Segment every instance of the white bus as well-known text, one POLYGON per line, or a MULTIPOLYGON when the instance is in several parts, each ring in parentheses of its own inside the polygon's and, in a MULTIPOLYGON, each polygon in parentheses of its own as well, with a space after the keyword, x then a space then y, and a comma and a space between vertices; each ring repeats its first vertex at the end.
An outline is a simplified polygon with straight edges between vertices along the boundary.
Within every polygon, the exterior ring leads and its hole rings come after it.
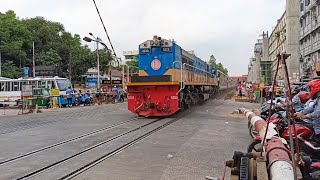
MULTIPOLYGON (((28 84, 32 84, 33 89, 34 88, 40 88, 55 89, 59 89, 60 91, 60 95, 65 95, 66 93, 67 88, 72 86, 70 80, 66 78, 62 78, 55 76, 57 77, 49 78, 33 78, 21 79, 23 78, 15 79, 11 79, 0 77, 0 104, 17 105, 18 100, 22 99, 21 98, 21 85, 28 84)), ((68 103, 63 99, 65 98, 60 98, 60 104, 64 104, 68 103)))

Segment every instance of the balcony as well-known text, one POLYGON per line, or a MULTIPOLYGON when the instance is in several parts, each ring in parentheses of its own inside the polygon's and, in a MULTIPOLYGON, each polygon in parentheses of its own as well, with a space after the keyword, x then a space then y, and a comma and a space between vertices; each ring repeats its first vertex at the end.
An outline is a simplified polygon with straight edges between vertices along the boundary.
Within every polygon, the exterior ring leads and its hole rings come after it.
POLYGON ((304 32, 304 34, 309 34, 311 31, 311 23, 310 23, 305 27, 304 32))
POLYGON ((319 48, 320 46, 319 45, 319 41, 315 41, 317 42, 314 42, 312 46, 312 50, 315 50, 319 48))

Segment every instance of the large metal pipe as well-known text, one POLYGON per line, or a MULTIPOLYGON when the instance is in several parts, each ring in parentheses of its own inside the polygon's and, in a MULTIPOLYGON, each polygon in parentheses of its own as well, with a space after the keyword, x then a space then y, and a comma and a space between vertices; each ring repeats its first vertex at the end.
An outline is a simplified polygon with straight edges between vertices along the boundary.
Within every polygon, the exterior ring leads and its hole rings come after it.
POLYGON ((269 140, 266 146, 266 150, 269 163, 270 171, 270 176, 272 180, 293 180, 294 178, 294 174, 293 167, 291 161, 289 157, 290 152, 283 144, 279 138, 275 137, 274 137, 270 140, 269 140))
MULTIPOLYGON (((253 112, 243 108, 241 109, 239 109, 247 118, 249 122, 250 122, 252 126, 254 126, 258 133, 259 133, 260 137, 264 137, 266 132, 267 122, 259 116, 258 116, 254 113, 253 112)), ((267 133, 266 140, 269 139, 270 139, 274 136, 277 135, 277 131, 275 130, 275 126, 274 124, 270 122, 269 125, 268 131, 267 133)))
POLYGON ((256 129, 261 137, 265 137, 265 133, 267 133, 266 140, 267 142, 266 148, 267 156, 269 164, 268 166, 270 171, 269 170, 269 174, 272 180, 293 180, 294 178, 294 174, 293 167, 291 161, 289 157, 289 153, 290 153, 284 145, 280 138, 274 135, 277 135, 277 131, 274 128, 276 127, 270 121, 268 131, 269 132, 266 132, 267 123, 267 122, 253 112, 246 109, 240 109, 240 111, 244 113, 248 120, 256 129))

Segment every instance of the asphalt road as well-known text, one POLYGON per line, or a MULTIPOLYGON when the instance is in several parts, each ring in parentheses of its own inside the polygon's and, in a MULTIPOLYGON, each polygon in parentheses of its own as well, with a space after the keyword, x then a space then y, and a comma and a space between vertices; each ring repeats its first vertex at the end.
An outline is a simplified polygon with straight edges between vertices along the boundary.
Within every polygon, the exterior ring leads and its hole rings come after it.
MULTIPOLYGON (((65 109, 48 113, 1 117, 0 121, 0 179, 16 179, 63 159, 103 141, 141 126, 146 126, 125 136, 116 139, 88 153, 84 153, 59 165, 49 169, 30 179, 56 179, 116 148, 173 119, 169 118, 159 120, 139 118, 126 110, 127 104, 106 105, 65 109), (127 121, 132 120, 118 126, 54 147, 5 163, 1 163, 14 157, 28 153, 96 130, 127 121)), ((232 115, 232 111, 240 107, 251 108, 257 108, 256 104, 238 103, 226 100, 210 100, 204 104, 195 107, 180 119, 106 160, 75 177, 75 179, 131 179, 135 180, 148 179, 196 179, 203 179, 207 176, 217 177, 221 175, 224 160, 231 158, 235 149, 244 151, 251 140, 247 130, 247 122, 242 115, 232 115)))

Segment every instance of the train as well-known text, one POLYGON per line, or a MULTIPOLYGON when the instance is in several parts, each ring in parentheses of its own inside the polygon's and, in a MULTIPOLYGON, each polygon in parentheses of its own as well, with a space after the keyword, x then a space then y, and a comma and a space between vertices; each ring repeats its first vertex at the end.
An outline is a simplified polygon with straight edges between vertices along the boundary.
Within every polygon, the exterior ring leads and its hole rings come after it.
POLYGON ((137 76, 132 76, 130 82, 127 83, 128 101, 128 110, 140 116, 149 117, 154 117, 169 116, 187 108, 189 108, 193 105, 207 100, 215 95, 219 90, 234 87, 236 86, 236 82, 231 79, 225 74, 210 65, 196 56, 193 52, 189 52, 180 47, 174 40, 169 40, 156 36, 154 36, 152 40, 147 40, 139 45, 139 53, 138 57, 139 61, 138 65, 139 73, 137 76))

